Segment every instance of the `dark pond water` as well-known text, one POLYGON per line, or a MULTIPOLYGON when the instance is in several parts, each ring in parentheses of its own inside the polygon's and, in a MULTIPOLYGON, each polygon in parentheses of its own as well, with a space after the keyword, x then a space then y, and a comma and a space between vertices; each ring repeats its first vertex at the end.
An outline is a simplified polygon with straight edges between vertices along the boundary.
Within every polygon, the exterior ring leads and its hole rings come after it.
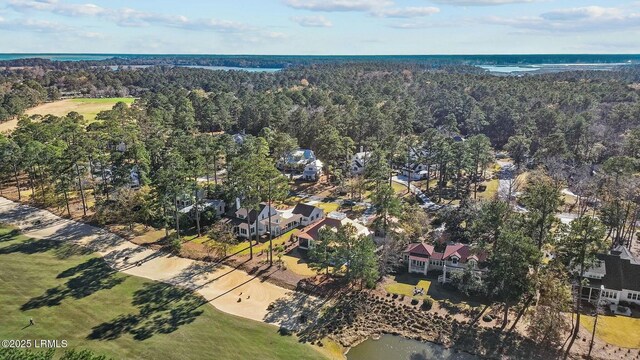
POLYGON ((370 339, 352 348, 347 355, 347 360, 449 360, 479 360, 480 358, 474 355, 456 351, 452 349, 447 349, 440 345, 432 343, 423 343, 418 341, 406 339, 398 336, 384 335, 378 340, 374 340, 370 339))

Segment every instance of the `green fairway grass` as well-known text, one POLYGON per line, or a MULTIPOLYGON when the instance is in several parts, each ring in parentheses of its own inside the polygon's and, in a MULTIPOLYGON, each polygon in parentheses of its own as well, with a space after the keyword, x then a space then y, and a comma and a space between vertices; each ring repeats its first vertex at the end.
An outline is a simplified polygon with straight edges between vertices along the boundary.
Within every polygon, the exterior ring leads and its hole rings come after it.
POLYGON ((0 227, 0 339, 34 339, 67 340, 70 348, 90 349, 96 353, 120 359, 324 359, 323 355, 310 346, 299 343, 295 337, 279 335, 276 327, 222 313, 190 291, 156 282, 115 272, 100 258, 79 247, 65 245, 54 241, 29 239, 9 229, 0 227), (35 326, 29 326, 30 317, 35 321, 35 326))

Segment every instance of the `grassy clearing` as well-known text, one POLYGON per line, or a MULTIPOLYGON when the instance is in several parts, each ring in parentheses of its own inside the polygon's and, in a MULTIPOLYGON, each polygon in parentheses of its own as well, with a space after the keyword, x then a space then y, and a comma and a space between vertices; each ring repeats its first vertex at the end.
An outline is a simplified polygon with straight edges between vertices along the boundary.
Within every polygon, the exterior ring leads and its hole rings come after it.
POLYGON ((394 294, 402 295, 418 299, 422 299, 426 298, 431 282, 427 280, 418 280, 409 282, 405 282, 401 277, 396 277, 393 282, 388 284, 383 287, 388 292, 394 294), (413 291, 415 287, 422 288, 424 289, 424 295, 414 296, 413 291))
POLYGON ((340 205, 337 203, 332 203, 334 202, 329 203, 325 202, 320 202, 313 205, 324 210, 325 215, 331 212, 336 211, 337 211, 340 205))
POLYGON ((52 241, 28 239, 5 228, 0 228, 0 329, 0 339, 47 339, 68 340, 70 348, 86 348, 113 358, 142 359, 323 359, 323 355, 311 347, 297 342, 296 338, 278 335, 276 327, 222 313, 189 291, 164 284, 118 273, 109 268, 102 259, 79 248, 52 241), (28 327, 29 318, 33 318, 36 324, 28 327))
POLYGON ((393 191, 398 194, 403 194, 407 193, 407 186, 404 185, 394 181, 391 184, 393 191))
MULTIPOLYGON (((640 336, 637 335, 640 333, 640 318, 634 318, 623 316, 599 316, 596 331, 596 335, 602 340, 612 345, 625 348, 640 348, 640 336)), ((581 325, 591 333, 593 327, 594 317, 583 315, 581 325)))
MULTIPOLYGON (((240 243, 235 245, 229 250, 229 254, 248 255, 250 251, 248 241, 244 241, 240 243)), ((278 246, 283 245, 290 239, 292 234, 299 231, 298 229, 293 229, 277 237, 272 240, 273 246, 274 248, 278 246)), ((254 254, 261 251, 268 251, 269 245, 268 240, 263 243, 258 244, 253 246, 253 250, 254 254)), ((275 256, 275 250, 274 253, 275 256)))
POLYGON ((480 199, 489 200, 494 199, 498 191, 499 187, 499 181, 498 179, 494 179, 483 183, 487 186, 485 191, 477 193, 477 198, 480 199))
POLYGON ((291 271, 300 276, 307 277, 315 276, 317 273, 316 271, 310 268, 308 264, 303 258, 289 255, 283 255, 282 260, 286 265, 287 269, 291 271))
POLYGON ((68 99, 42 104, 36 107, 27 110, 24 114, 31 115, 37 114, 42 115, 46 115, 50 114, 56 116, 64 116, 73 111, 77 112, 83 116, 86 120, 90 122, 95 120, 97 114, 102 111, 109 110, 118 102, 124 102, 131 105, 135 99, 133 98, 80 98, 78 99, 68 99))

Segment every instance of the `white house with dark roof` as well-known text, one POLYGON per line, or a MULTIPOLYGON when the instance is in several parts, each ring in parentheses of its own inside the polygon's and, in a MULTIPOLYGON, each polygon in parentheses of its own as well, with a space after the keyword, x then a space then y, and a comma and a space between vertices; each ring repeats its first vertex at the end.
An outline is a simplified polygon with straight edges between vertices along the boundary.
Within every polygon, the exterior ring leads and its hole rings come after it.
POLYGON ((266 219, 267 223, 270 214, 272 218, 278 215, 278 212, 275 207, 271 207, 264 203, 261 203, 257 209, 253 209, 249 211, 245 208, 240 208, 233 214, 236 216, 229 219, 233 227, 233 230, 236 235, 243 238, 247 238, 250 236, 255 236, 257 231, 259 237, 267 232, 267 228, 263 223, 266 219))
POLYGON ((236 211, 227 221, 232 224, 234 233, 243 238, 247 238, 249 233, 252 237, 256 235, 256 230, 259 237, 265 235, 271 230, 273 236, 278 236, 286 232, 299 226, 305 226, 321 220, 324 216, 324 211, 320 208, 307 204, 299 204, 292 208, 284 210, 279 210, 272 206, 270 207, 265 203, 261 203, 258 209, 251 210, 247 213, 247 209, 243 208, 236 211), (250 224, 250 232, 248 229, 250 224))
POLYGON ((350 167, 351 173, 353 175, 359 175, 363 174, 366 166, 366 163, 370 160, 371 156, 371 152, 362 151, 353 155, 350 167))
POLYGON ((636 258, 623 246, 619 246, 607 254, 601 254, 597 256, 598 260, 595 265, 586 271, 584 276, 587 280, 587 284, 583 288, 581 298, 586 301, 596 303, 600 300, 608 303, 617 305, 622 302, 640 304, 640 261, 636 258))
POLYGON ((309 204, 299 203, 293 208, 292 213, 295 214, 300 215, 300 225, 307 226, 311 224, 320 220, 325 217, 324 210, 316 206, 309 204))
POLYGON ((309 181, 318 181, 323 173, 323 168, 324 164, 319 160, 314 160, 306 165, 303 170, 302 179, 309 181))
MULTIPOLYGON (((437 270, 446 271, 462 271, 468 268, 479 273, 488 271, 483 265, 487 258, 487 253, 483 251, 475 251, 467 245, 463 244, 453 244, 447 245, 443 252, 437 252, 432 245, 421 243, 413 243, 408 245, 402 255, 405 263, 407 263, 409 273, 417 273, 427 275, 428 271, 437 270)), ((445 281, 450 281, 445 277, 445 281)))

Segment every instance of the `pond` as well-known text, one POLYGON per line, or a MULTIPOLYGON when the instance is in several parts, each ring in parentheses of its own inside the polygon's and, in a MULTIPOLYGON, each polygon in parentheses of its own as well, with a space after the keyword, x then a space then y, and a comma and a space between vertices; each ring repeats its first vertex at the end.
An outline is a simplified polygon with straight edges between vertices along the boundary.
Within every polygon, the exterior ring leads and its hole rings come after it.
POLYGON ((452 349, 447 349, 440 345, 432 343, 425 343, 404 338, 399 336, 387 335, 382 335, 379 340, 369 339, 362 343, 352 348, 347 354, 347 360, 449 360, 479 360, 477 356, 462 352, 457 352, 452 349))

